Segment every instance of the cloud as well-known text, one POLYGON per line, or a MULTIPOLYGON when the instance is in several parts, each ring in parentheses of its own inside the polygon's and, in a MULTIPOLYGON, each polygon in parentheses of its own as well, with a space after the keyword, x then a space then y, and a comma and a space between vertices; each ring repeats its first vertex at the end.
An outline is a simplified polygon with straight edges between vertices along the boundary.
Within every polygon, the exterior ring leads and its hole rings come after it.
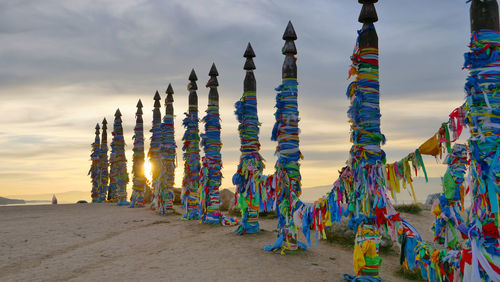
MULTIPOLYGON (((211 63, 216 62, 219 72, 222 126, 224 174, 223 187, 229 187, 239 156, 239 142, 234 107, 242 92, 244 53, 247 42, 251 41, 257 56, 255 60, 262 150, 267 162, 266 172, 271 173, 276 160, 274 154, 275 142, 269 141, 274 120, 275 88, 280 83, 283 45, 282 33, 289 19, 293 21, 297 34, 301 150, 305 158, 302 164, 303 186, 330 185, 345 162, 350 146, 346 112, 349 102, 346 97, 347 73, 359 23, 357 19, 361 6, 351 1, 316 0, 306 4, 302 1, 270 0, 163 1, 117 0, 37 1, 36 0, 0 2, 0 93, 2 118, 0 122, 0 167, 4 171, 0 178, 0 195, 12 188, 41 191, 90 190, 89 180, 86 174, 90 165, 89 158, 95 123, 106 117, 111 129, 114 111, 119 107, 123 115, 125 138, 130 169, 135 106, 139 98, 143 101, 146 139, 149 135, 153 92, 158 89, 164 98, 165 87, 171 82, 175 90, 176 134, 179 164, 176 181, 179 186, 182 177, 181 122, 187 109, 187 77, 192 67, 196 69, 199 79, 200 117, 204 114, 208 91, 202 87, 207 80, 211 63)), ((460 69, 468 39, 468 6, 447 1, 386 0, 377 4, 379 19, 376 25, 380 41, 380 61, 382 129, 388 140, 385 148, 389 160, 398 160, 432 135, 453 108, 461 104, 466 73, 460 69)))

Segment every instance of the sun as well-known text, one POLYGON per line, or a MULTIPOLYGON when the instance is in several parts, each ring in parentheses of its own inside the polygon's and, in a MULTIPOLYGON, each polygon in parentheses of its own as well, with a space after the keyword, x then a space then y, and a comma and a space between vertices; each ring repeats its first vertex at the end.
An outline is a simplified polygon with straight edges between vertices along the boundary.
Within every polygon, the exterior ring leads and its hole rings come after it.
POLYGON ((151 183, 152 179, 152 164, 148 161, 150 160, 146 160, 144 164, 144 170, 145 176, 150 183, 151 183))

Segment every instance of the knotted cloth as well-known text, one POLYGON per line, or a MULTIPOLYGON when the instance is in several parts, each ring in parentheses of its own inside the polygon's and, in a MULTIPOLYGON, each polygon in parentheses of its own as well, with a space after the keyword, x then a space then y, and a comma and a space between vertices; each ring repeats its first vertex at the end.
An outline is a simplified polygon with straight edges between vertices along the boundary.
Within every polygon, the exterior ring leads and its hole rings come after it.
POLYGON ((110 173, 110 193, 112 202, 116 202, 120 205, 128 205, 129 203, 127 200, 127 192, 126 187, 129 181, 129 177, 128 176, 125 152, 125 145, 121 118, 117 117, 114 121, 114 128, 112 133, 113 137, 111 144, 111 151, 110 162, 111 166, 110 173))
POLYGON ((144 207, 145 203, 144 195, 146 187, 146 179, 144 169, 145 156, 144 149, 144 136, 143 123, 138 121, 137 120, 134 130, 134 134, 133 138, 134 142, 133 149, 133 168, 132 172, 133 176, 133 190, 131 198, 131 202, 130 207, 144 207))
MULTIPOLYGON (((190 108, 189 113, 185 113, 186 117, 183 121, 183 125, 185 128, 185 132, 183 138, 183 151, 184 167, 183 188, 181 198, 185 213, 183 218, 187 220, 196 220, 200 219, 201 214, 199 200, 200 196, 199 189, 200 165, 200 145, 199 126, 198 109, 196 105, 189 105, 190 108)), ((193 90, 188 84, 188 89, 191 93, 197 90, 193 90)))
POLYGON ((92 185, 91 194, 92 202, 99 202, 100 190, 100 163, 100 143, 99 132, 97 128, 95 139, 91 146, 92 149, 90 157, 91 157, 91 165, 90 169, 88 173, 91 177, 91 181, 92 185))
POLYGON ((161 118, 161 114, 159 113, 159 109, 155 107, 153 111, 153 116, 152 127, 150 131, 152 134, 150 141, 150 148, 148 153, 149 161, 151 165, 152 179, 152 190, 151 209, 154 211, 159 212, 159 205, 161 190, 161 181, 160 177, 162 169, 161 160, 162 127, 161 118))
POLYGON ((174 195, 173 190, 175 182, 175 168, 177 167, 176 150, 177 146, 175 140, 174 119, 174 115, 166 114, 163 119, 163 122, 161 126, 162 137, 161 138, 161 158, 160 162, 161 166, 161 170, 159 178, 160 186, 157 204, 157 212, 162 215, 165 215, 170 212, 173 212, 173 205, 174 195))
POLYGON ((219 109, 219 101, 209 96, 208 107, 206 111, 206 115, 202 120, 205 124, 205 133, 201 134, 202 141, 200 142, 205 154, 202 160, 202 168, 200 178, 200 201, 202 214, 201 223, 218 223, 224 225, 231 225, 236 224, 234 220, 225 217, 220 210, 220 199, 219 188, 221 184, 222 176, 221 170, 222 166, 221 153, 220 153, 222 144, 221 139, 221 129, 219 109))
MULTIPOLYGON (((266 245, 265 250, 269 251, 281 248, 281 253, 284 255, 286 250, 295 251, 300 247, 305 249, 306 245, 298 241, 297 233, 298 229, 293 217, 294 213, 301 205, 298 205, 301 192, 301 180, 299 160, 303 158, 299 148, 299 130, 298 126, 299 118, 297 98, 298 93, 297 88, 298 83, 296 79, 284 78, 281 85, 276 88, 277 93, 276 100, 276 108, 275 117, 276 121, 274 126, 271 139, 278 142, 275 155, 279 156, 275 166, 275 172, 273 176, 273 185, 275 188, 275 208, 277 213, 278 223, 278 237, 276 241, 273 245, 266 245)), ((294 56, 290 54, 284 54, 287 56, 294 56)))
POLYGON ((257 108, 257 97, 255 91, 246 91, 235 105, 236 109, 235 113, 239 124, 238 128, 241 145, 240 148, 241 154, 237 172, 233 176, 233 183, 236 187, 237 208, 241 210, 241 222, 235 232, 240 235, 256 233, 260 231, 258 220, 259 212, 261 203, 266 203, 267 201, 265 190, 265 178, 262 173, 265 166, 260 151, 259 133, 261 124, 258 119, 257 108))

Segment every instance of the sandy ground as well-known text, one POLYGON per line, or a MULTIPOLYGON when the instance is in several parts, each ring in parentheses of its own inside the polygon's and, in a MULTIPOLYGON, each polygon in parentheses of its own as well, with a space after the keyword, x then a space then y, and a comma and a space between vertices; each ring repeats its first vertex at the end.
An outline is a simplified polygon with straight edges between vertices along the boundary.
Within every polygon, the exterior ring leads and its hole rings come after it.
MULTIPOLYGON (((145 208, 133 209, 108 204, 11 206, 0 207, 0 281, 165 281, 318 281, 342 281, 343 273, 352 273, 352 247, 320 241, 318 249, 313 245, 311 249, 282 257, 279 253, 264 252, 263 247, 274 242, 276 234, 273 230, 277 220, 261 220, 261 228, 266 230, 256 235, 235 236, 233 227, 212 226, 200 224, 196 221, 182 221, 178 215, 162 217, 145 208)), ((381 276, 386 281, 402 281, 395 273, 399 266, 399 255, 394 252, 382 255, 383 261, 381 276)), ((423 211, 421 216, 403 215, 421 231, 425 239, 432 239, 429 229, 432 219, 429 211, 423 211)))

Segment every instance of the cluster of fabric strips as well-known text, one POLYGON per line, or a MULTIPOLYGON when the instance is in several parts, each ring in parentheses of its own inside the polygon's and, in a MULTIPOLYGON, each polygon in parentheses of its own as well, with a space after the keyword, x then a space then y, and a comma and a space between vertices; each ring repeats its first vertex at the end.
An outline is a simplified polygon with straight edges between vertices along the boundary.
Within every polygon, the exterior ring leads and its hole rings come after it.
POLYGON ((116 202, 120 205, 128 205, 129 203, 127 200, 127 192, 126 187, 129 181, 127 170, 127 166, 125 154, 125 145, 123 133, 122 122, 120 118, 116 118, 114 122, 114 129, 112 133, 113 137, 111 144, 110 167, 110 197, 112 202, 116 202))
POLYGON ((174 116, 168 114, 164 116, 161 128, 162 137, 161 138, 161 170, 160 174, 158 198, 157 205, 159 214, 164 215, 170 212, 173 212, 173 206, 174 194, 173 190, 175 182, 176 154, 176 148, 174 124, 174 116))
POLYGON ((91 157, 91 165, 90 169, 88 173, 91 177, 91 181, 92 185, 91 194, 92 202, 99 202, 100 192, 100 142, 99 133, 97 130, 95 140, 92 144, 92 149, 90 157, 91 157))
POLYGON ((356 234, 356 238, 354 248, 353 259, 354 265, 354 269, 357 275, 372 276, 377 277, 379 274, 379 267, 382 260, 379 256, 380 235, 377 229, 371 225, 365 224, 359 226, 356 234))
POLYGON ((145 203, 145 198, 144 198, 146 186, 146 179, 144 169, 145 156, 144 149, 144 137, 143 122, 136 122, 133 139, 134 139, 133 152, 133 168, 132 172, 133 176, 133 190, 131 198, 131 203, 130 207, 144 207, 145 203))
POLYGON ((236 189, 235 195, 237 201, 236 206, 241 212, 241 221, 236 231, 239 235, 256 233, 260 231, 258 219, 261 202, 264 208, 267 201, 266 193, 261 192, 265 189, 263 172, 264 166, 264 161, 260 153, 260 144, 259 139, 260 123, 258 119, 257 108, 257 99, 255 91, 248 91, 243 93, 242 97, 235 105, 236 109, 235 113, 238 121, 240 123, 238 127, 241 145, 240 149, 241 153, 240 162, 237 170, 232 179, 236 189))
MULTIPOLYGON (((150 131, 152 134, 150 142, 150 148, 148 153, 149 161, 151 164, 152 180, 152 184, 153 190, 151 202, 151 209, 154 211, 159 212, 160 197, 161 183, 160 177, 161 173, 161 153, 162 133, 162 129, 161 114, 157 114, 153 113, 152 127, 150 131)), ((154 111, 158 111, 160 110, 155 108, 154 111)))
POLYGON ((206 115, 202 120, 205 124, 205 133, 201 134, 201 144, 205 154, 202 160, 202 168, 200 176, 200 201, 202 214, 201 223, 222 223, 226 224, 231 221, 224 220, 224 216, 220 211, 220 199, 219 188, 221 184, 222 176, 221 170, 222 166, 221 153, 220 153, 222 144, 221 140, 219 106, 218 100, 213 99, 209 99, 208 107, 206 111, 206 115))
MULTIPOLYGON (((440 217, 450 221, 435 224, 435 230, 439 231, 442 225, 453 225, 452 233, 453 237, 444 242, 451 248, 457 249, 440 250, 434 249, 422 240, 416 230, 402 228, 401 233, 407 244, 402 246, 403 262, 411 269, 420 269, 423 277, 432 281, 453 281, 460 279, 467 281, 494 281, 500 278, 500 254, 498 218, 499 176, 499 150, 500 116, 498 111, 500 99, 497 95, 500 79, 499 49, 500 37, 498 31, 486 30, 473 32, 470 45, 471 51, 465 54, 465 67, 471 71, 465 86, 467 94, 466 102, 462 108, 465 110, 465 122, 469 128, 471 136, 468 142, 470 153, 470 160, 464 159, 465 149, 459 147, 451 152, 447 160, 449 168, 443 179, 444 192, 434 210, 436 214, 440 211, 440 217), (465 219, 460 218, 463 184, 467 185, 471 193, 472 203, 465 219), (468 175, 464 181, 465 162, 470 162, 468 175), (459 237, 466 240, 459 244, 459 237)), ((438 232, 436 240, 442 240, 438 232)), ((460 111, 457 119, 460 123, 460 111)))
POLYGON ((103 136, 100 148, 99 155, 99 197, 98 202, 102 203, 102 202, 106 201, 107 193, 108 193, 109 173, 108 150, 107 140, 107 136, 105 133, 105 129, 103 129, 103 136))
POLYGON ((298 207, 297 202, 301 192, 301 178, 299 165, 298 161, 303 157, 299 149, 299 127, 298 129, 299 117, 297 99, 297 86, 298 84, 296 79, 283 79, 282 84, 275 89, 279 92, 276 97, 276 108, 275 117, 276 121, 273 130, 271 139, 278 142, 276 153, 278 157, 275 167, 275 174, 272 176, 275 187, 275 208, 277 213, 278 223, 278 238, 273 245, 267 245, 264 249, 269 251, 280 248, 283 254, 287 250, 295 251, 300 247, 305 247, 305 244, 299 242, 297 234, 298 227, 296 225, 293 218, 293 214, 298 207))
MULTIPOLYGON (((353 144, 351 148, 347 172, 341 180, 343 182, 340 188, 346 188, 345 193, 348 204, 347 213, 350 218, 349 225, 352 230, 357 230, 359 224, 365 222, 372 223, 379 228, 386 224, 387 207, 390 203, 386 196, 386 185, 387 171, 385 165, 386 159, 385 152, 380 148, 385 142, 385 136, 381 133, 380 126, 379 83, 378 47, 371 47, 359 48, 359 36, 365 32, 374 27, 370 26, 358 32, 358 40, 351 58, 352 64, 348 76, 355 76, 355 81, 348 86, 347 96, 350 100, 351 104, 347 113, 351 124, 351 140, 353 144)), ((399 166, 387 166, 390 173, 399 166)), ((399 183, 396 179, 392 179, 394 184, 399 183)), ((402 167, 403 173, 406 168, 402 167)))
POLYGON ((500 176, 500 97, 498 93, 500 85, 500 32, 491 30, 481 30, 472 33, 470 47, 470 52, 466 53, 464 67, 470 70, 465 87, 467 95, 465 106, 467 110, 466 122, 470 130, 470 136, 468 144, 471 154, 469 185, 472 195, 472 205, 469 214, 470 223, 468 233, 470 248, 472 252, 472 278, 500 277, 500 255, 499 214, 500 176), (480 257, 483 256, 493 260, 488 262, 480 257), (489 267, 490 262, 494 262, 493 267, 489 267))
POLYGON ((457 231, 457 227, 465 223, 461 215, 464 211, 464 198, 465 200, 464 177, 467 169, 468 157, 468 152, 466 146, 462 144, 455 144, 451 152, 444 161, 449 166, 443 178, 443 187, 444 191, 434 203, 432 210, 436 218, 433 226, 434 236, 434 241, 447 247, 453 249, 458 249, 460 246, 460 238, 457 231))
POLYGON ((411 190, 411 194, 416 204, 417 201, 413 187, 412 170, 417 177, 418 170, 422 169, 425 177, 426 181, 428 181, 427 175, 422 157, 418 149, 417 149, 399 161, 385 165, 385 177, 387 186, 391 193, 392 198, 395 199, 397 198, 396 194, 401 192, 401 185, 405 189, 407 189, 407 184, 409 185, 411 190))
MULTIPOLYGON (((495 281, 500 272, 498 256, 495 253, 495 247, 486 245, 486 243, 468 235, 475 232, 473 228, 460 225, 457 229, 462 237, 468 239, 463 243, 463 247, 456 250, 452 249, 436 249, 428 243, 423 241, 417 231, 406 222, 403 221, 399 230, 400 234, 401 250, 401 262, 406 268, 420 272, 423 279, 431 281, 457 281, 461 279, 464 281, 495 281)), ((482 233, 498 237, 498 230, 491 221, 482 226, 482 233)))
POLYGON ((197 108, 196 111, 190 111, 190 113, 186 113, 186 117, 183 121, 183 125, 186 129, 183 138, 184 143, 183 148, 184 153, 183 157, 184 161, 184 168, 183 189, 181 198, 183 206, 185 210, 184 219, 192 220, 196 220, 200 219, 199 190, 200 161, 199 146, 200 141, 198 124, 199 122, 197 108))

